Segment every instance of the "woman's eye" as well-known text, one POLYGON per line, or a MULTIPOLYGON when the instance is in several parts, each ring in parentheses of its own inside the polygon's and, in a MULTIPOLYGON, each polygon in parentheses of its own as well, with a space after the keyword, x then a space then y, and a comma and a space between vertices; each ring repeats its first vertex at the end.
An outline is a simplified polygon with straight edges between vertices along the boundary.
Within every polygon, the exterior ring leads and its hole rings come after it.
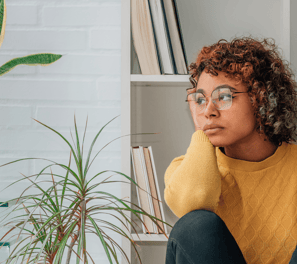
POLYGON ((230 94, 221 94, 219 97, 220 102, 222 100, 230 100, 231 96, 230 94))
POLYGON ((204 103, 205 102, 205 98, 198 98, 197 101, 198 104, 200 105, 204 103))

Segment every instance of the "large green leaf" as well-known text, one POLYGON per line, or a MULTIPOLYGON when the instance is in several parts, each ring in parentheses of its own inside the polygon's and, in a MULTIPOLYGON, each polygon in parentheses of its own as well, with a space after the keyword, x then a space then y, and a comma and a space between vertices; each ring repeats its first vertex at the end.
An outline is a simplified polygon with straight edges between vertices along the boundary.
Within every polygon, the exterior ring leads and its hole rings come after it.
POLYGON ((4 39, 6 23, 6 5, 5 0, 0 0, 0 47, 2 44, 4 39))
POLYGON ((62 55, 46 53, 41 53, 39 54, 35 54, 17 58, 15 58, 9 61, 0 67, 0 76, 6 73, 11 70, 18 65, 24 64, 25 65, 41 65, 45 66, 50 64, 56 61, 62 57, 62 55))

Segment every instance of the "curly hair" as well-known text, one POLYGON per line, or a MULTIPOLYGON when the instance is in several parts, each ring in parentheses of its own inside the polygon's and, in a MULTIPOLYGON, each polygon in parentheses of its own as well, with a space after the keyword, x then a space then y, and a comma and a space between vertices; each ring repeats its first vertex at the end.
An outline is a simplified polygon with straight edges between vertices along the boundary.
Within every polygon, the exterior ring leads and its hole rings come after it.
POLYGON ((297 84, 294 79, 294 74, 285 60, 282 60, 275 44, 275 40, 271 38, 274 42, 269 42, 269 39, 265 38, 261 41, 251 37, 244 37, 240 38, 235 38, 230 42, 223 39, 212 45, 203 47, 198 54, 196 61, 190 64, 188 68, 190 73, 190 81, 195 88, 203 70, 216 76, 219 74, 214 70, 225 72, 227 77, 239 81, 247 86, 257 124, 256 131, 265 138, 277 146, 281 146, 283 141, 289 143, 296 142, 297 136, 297 130, 296 126, 297 120, 297 92, 295 91, 297 84))

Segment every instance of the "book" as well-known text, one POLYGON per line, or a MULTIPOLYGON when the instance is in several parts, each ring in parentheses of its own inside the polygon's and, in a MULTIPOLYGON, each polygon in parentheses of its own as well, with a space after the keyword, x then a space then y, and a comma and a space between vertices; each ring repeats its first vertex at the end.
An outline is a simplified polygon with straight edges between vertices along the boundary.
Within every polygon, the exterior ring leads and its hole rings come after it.
POLYGON ((161 73, 160 63, 157 49, 154 34, 149 5, 148 0, 141 0, 143 1, 135 0, 131 0, 131 23, 133 43, 137 55, 142 75, 160 75, 161 73))
POLYGON ((161 70, 162 74, 175 74, 175 66, 173 58, 172 49, 170 41, 167 27, 165 19, 165 14, 163 6, 161 0, 148 0, 152 18, 156 41, 161 64, 161 70))
POLYGON ((131 73, 134 74, 141 74, 141 71, 139 63, 138 57, 136 53, 133 41, 133 39, 131 39, 131 73))
MULTIPOLYGON (((161 199, 159 186, 153 157, 152 150, 151 146, 143 148, 146 165, 149 180, 151 189, 151 193, 154 199, 153 200, 153 204, 155 212, 155 216, 159 219, 163 220, 163 222, 165 218, 161 199)), ((158 224, 161 226, 162 230, 158 227, 158 233, 161 234, 163 229, 167 235, 167 226, 162 223, 161 221, 157 220, 158 224)))
MULTIPOLYGON (((143 146, 138 146, 139 154, 141 160, 143 171, 143 175, 144 177, 148 201, 149 201, 150 213, 152 216, 156 217, 155 211, 154 208, 154 204, 152 194, 152 189, 156 188, 153 185, 155 184, 151 181, 153 180, 149 178, 144 154, 144 150, 143 146)), ((156 234, 159 232, 155 223, 153 223, 154 233, 156 234)))
MULTIPOLYGON (((165 221, 165 215, 163 205, 163 203, 161 199, 160 189, 159 186, 157 172, 156 173, 156 168, 153 155, 152 147, 150 145, 148 148, 150 155, 152 167, 153 169, 153 173, 155 180, 157 192, 159 199, 160 210, 161 212, 162 220, 165 221)), ((164 225, 164 229, 166 234, 168 234, 168 232, 167 225, 164 225)))
POLYGON ((183 37, 180 26, 178 11, 174 0, 163 0, 164 7, 166 19, 168 30, 169 32, 170 42, 172 46, 173 56, 175 62, 176 70, 176 74, 188 74, 186 58, 184 44, 183 37))
MULTIPOLYGON (((147 191, 147 185, 144 173, 144 165, 141 158, 140 153, 139 147, 131 147, 131 155, 135 181, 139 186, 140 187, 139 189, 136 185, 137 196, 139 204, 139 208, 140 207, 146 212, 150 214, 151 214, 151 209, 152 205, 150 203, 149 198, 149 194, 144 191, 147 191)), ((150 233, 157 233, 155 225, 151 219, 147 216, 142 214, 140 214, 140 216, 143 222, 142 221, 142 225, 143 233, 145 234, 149 232, 150 233), (147 227, 147 231, 145 227, 145 225, 147 227)))
MULTIPOLYGON (((143 210, 149 213, 153 216, 161 220, 158 220, 156 220, 160 227, 157 226, 152 220, 147 217, 143 217, 141 214, 142 221, 143 220, 151 233, 161 234, 163 233, 168 234, 167 226, 160 221, 165 221, 165 217, 162 203, 156 170, 154 162, 153 154, 151 146, 147 147, 139 146, 131 147, 132 161, 136 184, 137 183, 141 189, 136 186, 137 193, 137 197, 139 205, 143 210), (149 222, 153 225, 151 227, 149 222), (150 220, 148 222, 146 218, 150 220)), ((143 224, 142 223, 143 233, 147 233, 143 224)))

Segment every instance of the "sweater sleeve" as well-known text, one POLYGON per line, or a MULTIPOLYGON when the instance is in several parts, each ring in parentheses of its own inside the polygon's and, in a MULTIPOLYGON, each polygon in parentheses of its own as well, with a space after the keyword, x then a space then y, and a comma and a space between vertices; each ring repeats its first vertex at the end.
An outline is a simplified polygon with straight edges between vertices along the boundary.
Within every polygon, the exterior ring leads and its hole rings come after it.
POLYGON ((188 212, 199 209, 203 209, 215 212, 218 206, 221 193, 221 176, 218 168, 216 155, 214 147, 205 133, 201 130, 198 130, 193 133, 190 144, 185 155, 183 155, 174 159, 166 170, 164 179, 165 183, 164 198, 166 203, 175 215, 180 218, 188 212))

